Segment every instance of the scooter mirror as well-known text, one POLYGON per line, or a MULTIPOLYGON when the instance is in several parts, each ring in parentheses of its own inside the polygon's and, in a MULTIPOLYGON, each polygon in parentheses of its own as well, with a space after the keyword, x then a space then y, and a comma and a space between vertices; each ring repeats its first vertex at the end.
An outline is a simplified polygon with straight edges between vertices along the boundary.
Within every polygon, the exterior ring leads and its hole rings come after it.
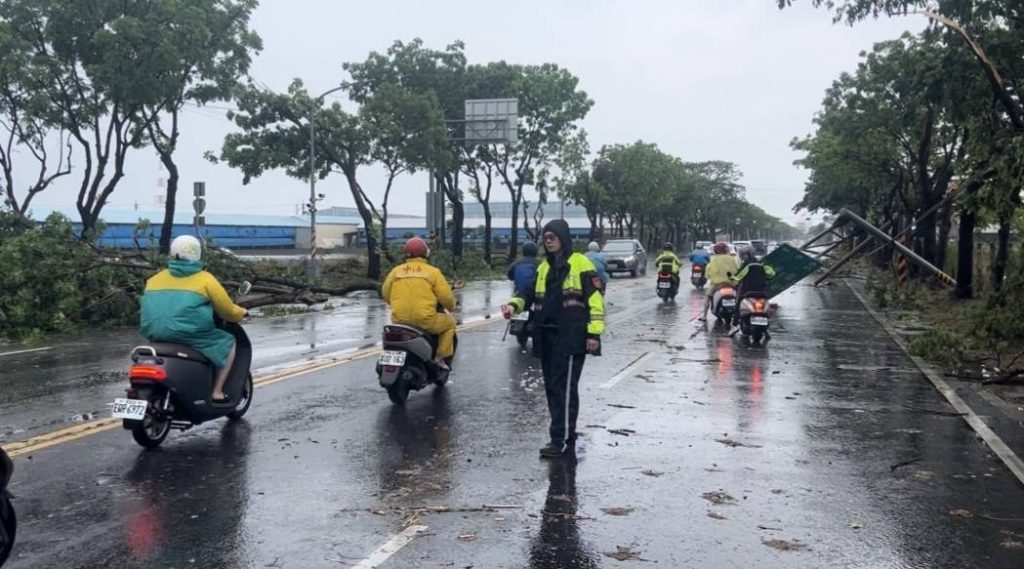
POLYGON ((244 296, 248 295, 252 288, 252 283, 248 281, 243 281, 238 288, 238 292, 239 296, 244 296))

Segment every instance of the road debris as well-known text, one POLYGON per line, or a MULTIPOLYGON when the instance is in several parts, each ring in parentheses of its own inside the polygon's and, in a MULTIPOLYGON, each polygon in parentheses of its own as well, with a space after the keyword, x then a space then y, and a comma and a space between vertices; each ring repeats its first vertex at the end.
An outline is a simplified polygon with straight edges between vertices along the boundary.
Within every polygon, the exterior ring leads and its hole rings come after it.
POLYGON ((607 432, 618 435, 623 436, 630 436, 637 433, 636 431, 629 429, 607 429, 607 432))
POLYGON ((720 520, 725 520, 728 518, 727 517, 720 513, 713 511, 708 511, 707 516, 713 519, 720 520))
POLYGON ((949 514, 954 517, 965 518, 972 518, 974 514, 970 511, 965 509, 954 509, 949 512, 949 514))
POLYGON ((702 495, 704 499, 709 501, 714 504, 718 505, 727 504, 733 504, 737 501, 732 496, 725 492, 721 491, 715 492, 707 492, 702 495))
POLYGON ((728 438, 724 438, 722 439, 715 439, 715 441, 730 447, 737 448, 735 447, 754 448, 762 448, 762 446, 739 442, 728 438))
POLYGON ((458 539, 462 541, 471 542, 476 539, 476 534, 472 533, 465 533, 457 536, 457 540, 458 539))
POLYGON ((609 508, 599 508, 602 512, 608 515, 615 516, 627 516, 631 514, 635 509, 631 507, 611 507, 609 508))
POLYGON ((766 541, 762 541, 762 544, 780 551, 798 551, 808 549, 807 545, 798 542, 798 540, 789 541, 776 539, 766 541))
POLYGON ((646 469, 641 471, 641 474, 648 476, 655 477, 659 477, 663 475, 665 473, 656 471, 650 469, 646 469))
POLYGON ((612 552, 603 552, 604 555, 620 561, 636 560, 643 561, 648 561, 640 557, 640 551, 634 550, 629 546, 616 546, 616 551, 612 552))
POLYGON ((961 417, 967 415, 964 413, 954 412, 938 410, 914 406, 907 404, 903 404, 902 407, 908 410, 924 413, 942 416, 957 417, 961 417))
POLYGON ((924 460, 924 457, 917 457, 912 459, 904 461, 899 462, 890 466, 890 472, 894 472, 898 469, 902 467, 911 465, 924 460))

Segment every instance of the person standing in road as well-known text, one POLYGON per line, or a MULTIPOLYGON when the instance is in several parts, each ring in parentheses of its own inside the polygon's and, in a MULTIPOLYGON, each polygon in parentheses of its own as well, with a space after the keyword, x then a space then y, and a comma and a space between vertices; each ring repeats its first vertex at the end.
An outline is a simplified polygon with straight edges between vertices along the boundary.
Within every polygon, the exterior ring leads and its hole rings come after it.
POLYGON ((600 355, 600 337, 604 330, 604 304, 600 278, 594 265, 586 256, 572 251, 572 241, 568 223, 559 219, 546 224, 542 232, 546 254, 539 266, 534 291, 526 296, 514 295, 508 304, 502 306, 503 316, 507 319, 531 305, 538 316, 534 334, 534 355, 541 358, 546 393, 551 421, 549 429, 550 443, 539 450, 542 458, 555 458, 574 451, 577 435, 576 426, 579 409, 579 382, 586 354, 600 355))
POLYGON ((607 262, 600 250, 600 245, 595 241, 588 243, 588 251, 585 256, 594 264, 602 283, 602 293, 606 293, 606 289, 609 279, 609 275, 607 271, 607 262))

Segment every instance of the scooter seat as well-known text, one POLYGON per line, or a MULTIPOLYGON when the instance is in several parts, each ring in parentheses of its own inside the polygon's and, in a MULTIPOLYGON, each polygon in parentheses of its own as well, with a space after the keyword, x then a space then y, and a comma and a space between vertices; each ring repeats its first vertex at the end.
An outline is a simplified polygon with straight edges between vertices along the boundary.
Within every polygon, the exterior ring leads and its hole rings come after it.
POLYGON ((151 345, 155 350, 158 356, 179 358, 189 360, 208 365, 213 365, 210 361, 198 351, 187 346, 177 344, 163 343, 152 343, 151 345))

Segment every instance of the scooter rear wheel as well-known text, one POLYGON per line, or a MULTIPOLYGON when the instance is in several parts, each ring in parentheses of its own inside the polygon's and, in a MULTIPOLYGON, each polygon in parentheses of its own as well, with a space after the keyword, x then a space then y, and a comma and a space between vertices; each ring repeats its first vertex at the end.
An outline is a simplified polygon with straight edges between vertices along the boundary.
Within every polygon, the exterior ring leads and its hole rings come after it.
MULTIPOLYGON (((159 420, 154 419, 152 415, 147 413, 144 419, 135 423, 131 430, 134 440, 140 445, 146 448, 150 449, 158 447, 166 438, 169 433, 171 428, 169 419, 159 420)), ((163 395, 155 394, 150 396, 149 403, 149 408, 161 412, 163 411, 163 395)))
POLYGON ((2 510, 3 515, 0 521, 4 526, 4 531, 6 535, 6 542, 0 542, 0 566, 2 566, 8 558, 11 552, 16 536, 17 521, 15 511, 9 499, 5 495, 0 497, 3 502, 0 506, 0 510, 2 510))
POLYGON ((399 377, 394 383, 387 387, 388 398, 396 405, 404 406, 409 394, 410 389, 407 383, 403 378, 399 377))
POLYGON ((226 416, 231 420, 237 420, 242 418, 248 410, 252 401, 254 390, 254 386, 252 374, 248 373, 246 378, 240 400, 234 411, 233 411, 226 416))

